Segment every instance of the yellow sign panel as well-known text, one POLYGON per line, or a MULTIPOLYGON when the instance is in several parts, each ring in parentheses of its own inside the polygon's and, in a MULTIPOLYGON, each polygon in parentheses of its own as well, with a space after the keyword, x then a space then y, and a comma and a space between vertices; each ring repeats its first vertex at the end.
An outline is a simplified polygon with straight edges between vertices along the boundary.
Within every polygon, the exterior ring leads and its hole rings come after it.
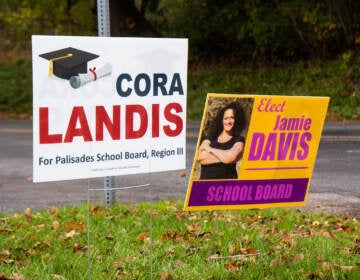
POLYGON ((246 208, 290 206, 300 206, 305 204, 329 101, 329 97, 278 96, 262 95, 208 94, 207 98, 197 147, 185 202, 184 209, 189 210, 240 209, 246 208))

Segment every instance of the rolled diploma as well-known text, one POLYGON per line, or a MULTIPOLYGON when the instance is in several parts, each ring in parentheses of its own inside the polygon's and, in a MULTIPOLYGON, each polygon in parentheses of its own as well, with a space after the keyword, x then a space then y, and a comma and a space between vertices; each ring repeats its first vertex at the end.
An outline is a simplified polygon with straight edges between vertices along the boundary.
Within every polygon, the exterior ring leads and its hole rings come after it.
MULTIPOLYGON (((95 77, 93 73, 91 72, 87 72, 89 73, 81 74, 81 73, 75 76, 72 76, 69 80, 71 86, 76 89, 92 81, 95 81, 95 77)), ((106 76, 110 75, 112 71, 112 66, 108 63, 106 63, 103 67, 97 70, 96 71, 96 80, 106 76)))

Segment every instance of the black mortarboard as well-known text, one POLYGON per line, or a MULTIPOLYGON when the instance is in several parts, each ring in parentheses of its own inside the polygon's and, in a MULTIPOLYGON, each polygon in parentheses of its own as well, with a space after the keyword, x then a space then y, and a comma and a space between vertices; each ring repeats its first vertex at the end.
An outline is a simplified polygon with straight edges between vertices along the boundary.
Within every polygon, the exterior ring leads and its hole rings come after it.
POLYGON ((49 77, 53 74, 60 78, 67 79, 80 73, 87 73, 87 62, 100 56, 80 50, 70 47, 66 48, 43 54, 39 55, 41 57, 46 59, 50 61, 49 70, 49 77))

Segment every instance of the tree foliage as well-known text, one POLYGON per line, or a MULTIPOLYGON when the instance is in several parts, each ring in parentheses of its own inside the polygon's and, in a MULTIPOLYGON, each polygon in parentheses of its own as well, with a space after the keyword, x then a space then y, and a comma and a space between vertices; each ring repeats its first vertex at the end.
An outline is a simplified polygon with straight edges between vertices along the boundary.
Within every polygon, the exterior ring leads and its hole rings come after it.
POLYGON ((0 3, 0 26, 3 33, 1 36, 6 39, 2 41, 1 47, 5 48, 24 47, 28 47, 30 43, 30 35, 35 34, 68 35, 92 35, 96 34, 96 27, 97 21, 95 12, 96 8, 96 2, 85 0, 54 0, 50 1, 46 0, 2 0, 0 3))
POLYGON ((192 52, 197 56, 212 57, 216 58, 227 56, 244 59, 265 59, 269 61, 294 59, 311 57, 322 58, 330 57, 350 49, 353 50, 358 48, 360 43, 360 2, 356 0, 228 0, 217 1, 197 0, 163 0, 156 14, 151 15, 159 28, 163 28, 163 34, 169 36, 185 36, 189 38, 192 52))
MULTIPOLYGON (((150 36, 189 37, 191 56, 218 59, 224 57, 240 60, 263 60, 267 61, 292 60, 307 58, 327 58, 350 51, 357 51, 360 44, 360 2, 356 0, 211 0, 110 0, 111 28, 114 36, 150 36)), ((13 48, 14 46, 29 47, 30 34, 79 35, 97 35, 97 9, 95 0, 1 0, 0 7, 1 48, 13 48)))

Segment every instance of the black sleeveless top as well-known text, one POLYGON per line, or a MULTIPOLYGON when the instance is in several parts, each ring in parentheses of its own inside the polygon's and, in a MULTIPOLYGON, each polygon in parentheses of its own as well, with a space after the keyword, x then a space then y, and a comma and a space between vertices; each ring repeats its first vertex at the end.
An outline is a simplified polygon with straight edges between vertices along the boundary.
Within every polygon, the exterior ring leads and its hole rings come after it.
MULTIPOLYGON (((237 179, 236 164, 237 163, 225 164, 223 162, 207 165, 201 165, 201 170, 200 179, 237 179)), ((241 142, 245 143, 244 137, 240 136, 233 136, 229 141, 222 143, 218 142, 217 137, 211 139, 208 137, 203 138, 211 141, 210 146, 218 149, 227 150, 233 147, 236 142, 241 142)))

